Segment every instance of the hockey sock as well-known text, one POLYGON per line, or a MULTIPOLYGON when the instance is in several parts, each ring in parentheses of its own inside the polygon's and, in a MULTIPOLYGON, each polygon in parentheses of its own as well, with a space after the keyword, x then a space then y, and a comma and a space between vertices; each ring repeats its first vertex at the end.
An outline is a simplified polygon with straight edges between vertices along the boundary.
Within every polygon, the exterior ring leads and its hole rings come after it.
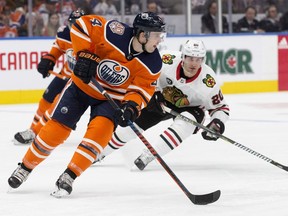
POLYGON ((109 119, 102 116, 98 116, 89 123, 88 128, 84 137, 81 142, 78 146, 68 166, 68 168, 74 172, 78 176, 88 168, 95 160, 98 154, 100 154, 106 146, 108 142, 111 138, 114 128, 114 123, 109 119))
POLYGON ((26 167, 30 169, 33 169, 50 155, 53 150, 59 145, 63 143, 68 137, 70 135, 71 129, 64 126, 54 120, 51 120, 47 122, 47 123, 40 131, 38 135, 30 146, 30 147, 27 151, 23 159, 23 162, 26 167))

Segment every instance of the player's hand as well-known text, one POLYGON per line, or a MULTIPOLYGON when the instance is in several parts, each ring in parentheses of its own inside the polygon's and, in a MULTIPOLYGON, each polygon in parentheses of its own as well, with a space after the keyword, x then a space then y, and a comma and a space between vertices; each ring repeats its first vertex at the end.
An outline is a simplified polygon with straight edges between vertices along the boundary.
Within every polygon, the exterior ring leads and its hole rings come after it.
MULTIPOLYGON (((220 120, 216 118, 212 120, 206 127, 207 127, 212 130, 220 134, 223 134, 225 129, 225 127, 224 123, 220 120)), ((203 138, 207 140, 210 140, 215 141, 220 137, 217 137, 217 136, 210 133, 206 131, 204 131, 201 133, 203 138)))
POLYGON ((40 61, 37 67, 37 71, 42 74, 43 78, 45 78, 49 76, 50 75, 49 70, 53 70, 53 69, 55 65, 56 60, 54 56, 50 54, 47 54, 42 56, 40 61))
POLYGON ((79 51, 77 54, 77 61, 76 63, 73 71, 75 75, 81 79, 84 83, 88 84, 93 76, 94 78, 95 76, 97 67, 100 61, 100 58, 95 54, 84 51, 79 51))
POLYGON ((116 112, 116 119, 118 120, 118 124, 123 127, 129 126, 128 125, 128 123, 129 121, 134 122, 140 114, 141 113, 139 105, 133 101, 125 101, 121 106, 121 110, 117 111, 116 112))
POLYGON ((165 113, 166 112, 162 109, 162 105, 166 105, 166 101, 163 95, 160 91, 156 91, 153 95, 148 104, 147 105, 146 109, 151 112, 155 112, 161 115, 164 115, 165 113))

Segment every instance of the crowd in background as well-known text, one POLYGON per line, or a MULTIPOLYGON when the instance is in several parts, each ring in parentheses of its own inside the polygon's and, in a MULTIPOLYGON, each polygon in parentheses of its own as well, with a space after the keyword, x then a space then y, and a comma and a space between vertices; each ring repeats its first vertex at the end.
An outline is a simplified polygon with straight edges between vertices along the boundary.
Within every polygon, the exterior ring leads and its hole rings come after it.
MULTIPOLYGON (((107 16, 115 16, 120 14, 121 0, 33 0, 33 4, 32 13, 29 20, 28 5, 28 0, 0 0, 0 37, 15 37, 28 36, 28 21, 31 20, 32 24, 32 36, 55 36, 59 27, 67 24, 67 18, 73 10, 80 8, 87 14, 95 14, 107 16)), ((256 33, 263 32, 275 32, 288 31, 288 0, 232 0, 232 14, 244 14, 243 18, 239 19, 237 22, 233 22, 233 32, 252 32, 256 33), (264 18, 260 20, 256 18, 259 13, 265 14, 264 18)), ((217 1, 213 0, 191 0, 192 14, 201 14, 201 33, 218 33, 217 16, 217 1)), ((147 7, 144 11, 151 11, 160 14, 166 15, 181 14, 185 14, 185 0, 147 0, 147 7)), ((142 0, 125 0, 125 15, 134 15, 142 11, 142 0)), ((222 20, 222 33, 228 33, 228 24, 227 17, 223 15, 222 20)), ((222 11, 224 15, 228 13, 228 0, 222 0, 222 11)))
MULTIPOLYGON (((257 4, 257 1, 245 1, 252 3, 250 4, 242 5, 244 16, 237 21, 232 23, 234 33, 252 33, 275 32, 281 32, 288 31, 288 1, 266 1, 266 7, 260 7, 260 3, 257 4), (260 20, 256 18, 259 11, 266 15, 260 20), (281 7, 281 10, 277 9, 281 7)), ((217 1, 211 0, 207 6, 207 10, 201 18, 201 33, 219 33, 217 20, 217 1)), ((228 33, 228 22, 226 16, 222 15, 222 33, 228 33)), ((241 6, 240 1, 235 1, 239 4, 233 5, 232 9, 237 6, 241 6)), ((263 0, 262 3, 263 6, 263 0)))

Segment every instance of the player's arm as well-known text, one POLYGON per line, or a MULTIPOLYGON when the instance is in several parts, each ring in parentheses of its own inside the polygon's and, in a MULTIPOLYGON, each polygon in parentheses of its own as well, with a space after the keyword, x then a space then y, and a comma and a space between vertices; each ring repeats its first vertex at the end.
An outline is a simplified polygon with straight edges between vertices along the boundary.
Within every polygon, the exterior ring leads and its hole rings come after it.
MULTIPOLYGON (((229 118, 229 114, 230 110, 228 104, 227 104, 221 91, 218 87, 210 94, 210 97, 207 97, 207 103, 206 107, 208 111, 211 118, 210 123, 206 126, 209 128, 221 134, 223 134, 225 130, 225 123, 229 118)), ((219 138, 211 134, 206 131, 202 131, 202 137, 207 140, 211 140, 215 141, 219 138)))
POLYGON ((133 122, 139 117, 141 113, 141 109, 142 109, 147 106, 148 103, 152 96, 155 91, 157 80, 160 74, 161 73, 157 73, 152 75, 151 73, 147 73, 147 71, 141 71, 138 76, 137 74, 134 79, 127 89, 127 92, 123 99, 121 107, 122 112, 119 112, 118 117, 116 117, 118 120, 118 124, 123 127, 127 126, 129 121, 133 122))
POLYGON ((83 16, 77 20, 75 24, 72 25, 70 33, 72 44, 73 51, 76 58, 76 62, 75 66, 73 70, 74 74, 79 78, 86 84, 90 82, 91 78, 95 76, 97 67, 100 61, 100 59, 97 54, 97 50, 93 47, 92 37, 94 41, 97 36, 98 31, 100 36, 101 28, 103 28, 104 22, 102 19, 94 16, 83 16))
POLYGON ((147 72, 142 72, 144 73, 139 73, 139 75, 137 75, 129 86, 127 90, 127 94, 125 95, 124 100, 132 100, 136 102, 140 107, 142 109, 147 106, 148 103, 152 97, 156 89, 157 79, 159 78, 160 74, 160 73, 155 74, 151 74, 147 72))
POLYGON ((37 71, 41 74, 42 74, 43 78, 47 77, 50 75, 49 70, 53 70, 56 62, 65 52, 61 46, 62 46, 64 39, 62 38, 63 34, 62 33, 64 29, 62 28, 64 27, 60 27, 58 30, 56 38, 49 52, 41 57, 41 59, 37 67, 37 71))

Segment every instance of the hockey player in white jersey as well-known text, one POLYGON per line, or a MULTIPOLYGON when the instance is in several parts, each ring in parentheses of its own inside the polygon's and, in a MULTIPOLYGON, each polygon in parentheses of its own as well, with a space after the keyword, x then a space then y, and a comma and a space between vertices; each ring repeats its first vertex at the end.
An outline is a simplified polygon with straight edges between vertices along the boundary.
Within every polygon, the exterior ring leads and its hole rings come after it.
MULTIPOLYGON (((140 129, 144 131, 152 127, 161 121, 174 117, 162 110, 161 103, 166 106, 199 123, 203 123, 206 110, 210 117, 210 122, 207 127, 221 134, 225 131, 224 123, 229 119, 229 107, 226 103, 222 93, 214 71, 209 66, 205 64, 206 49, 202 41, 196 40, 188 40, 182 47, 182 51, 170 53, 166 51, 162 56, 163 66, 161 74, 158 83, 158 89, 154 94, 146 108, 141 111, 141 114, 135 122, 140 129)), ((173 122, 159 137, 157 141, 153 142, 153 146, 161 157, 171 151, 181 144, 187 137, 198 132, 198 128, 191 124, 181 119, 176 117, 173 122)), ((102 157, 104 157, 123 146, 129 141, 137 137, 135 133, 128 127, 124 128, 118 127, 114 133, 107 147, 104 149, 102 157)), ((133 162, 142 171, 154 158, 148 149, 144 149, 142 154, 133 162)), ((202 130, 202 137, 207 140, 216 140, 219 138, 202 130)))

